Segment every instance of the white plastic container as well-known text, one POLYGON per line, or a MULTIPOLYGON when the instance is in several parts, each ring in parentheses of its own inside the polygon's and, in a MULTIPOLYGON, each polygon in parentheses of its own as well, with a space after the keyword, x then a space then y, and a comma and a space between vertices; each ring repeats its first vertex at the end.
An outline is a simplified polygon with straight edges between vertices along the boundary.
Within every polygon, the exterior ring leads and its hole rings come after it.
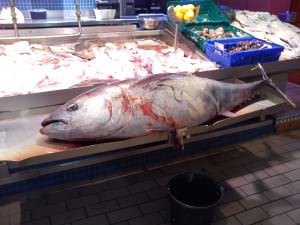
POLYGON ((94 9, 94 12, 97 20, 107 20, 114 19, 116 14, 116 9, 94 9))

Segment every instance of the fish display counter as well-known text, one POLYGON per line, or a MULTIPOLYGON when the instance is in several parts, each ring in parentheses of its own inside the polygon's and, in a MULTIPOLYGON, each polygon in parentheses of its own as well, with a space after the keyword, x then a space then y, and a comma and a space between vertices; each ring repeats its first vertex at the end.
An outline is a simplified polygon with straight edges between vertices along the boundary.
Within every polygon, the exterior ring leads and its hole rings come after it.
MULTIPOLYGON (((253 69, 254 65, 224 69, 210 61, 198 50, 194 44, 179 33, 176 50, 173 48, 175 32, 170 24, 163 22, 158 29, 150 30, 143 30, 133 24, 118 26, 96 26, 82 27, 81 35, 72 35, 76 29, 67 27, 19 30, 19 38, 14 38, 11 30, 5 30, 0 32, 0 65, 5 74, 0 77, 0 197, 28 190, 96 176, 104 176, 134 167, 138 168, 156 166, 173 157, 184 157, 205 147, 224 146, 230 140, 241 140, 274 130, 274 120, 272 116, 284 111, 287 105, 285 99, 271 88, 276 85, 283 91, 286 83, 288 71, 300 69, 300 57, 263 64, 263 70, 253 69), (67 125, 67 119, 56 116, 64 111, 74 115, 82 106, 86 106, 79 117, 86 121, 93 117, 106 126, 98 135, 91 138, 80 138, 69 133, 48 129, 67 125), (260 97, 253 97, 259 89, 260 97)), ((93 123, 81 126, 74 116, 71 120, 74 127, 91 129, 93 123)), ((95 133, 99 128, 95 126, 95 130, 80 130, 84 133, 95 133)))

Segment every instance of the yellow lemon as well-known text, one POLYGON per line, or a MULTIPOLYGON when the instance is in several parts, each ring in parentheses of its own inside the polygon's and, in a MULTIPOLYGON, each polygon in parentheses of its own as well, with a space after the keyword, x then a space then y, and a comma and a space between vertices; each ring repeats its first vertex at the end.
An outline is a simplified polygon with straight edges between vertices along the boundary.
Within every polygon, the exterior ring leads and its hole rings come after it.
POLYGON ((181 8, 181 12, 185 14, 185 13, 189 11, 189 6, 187 5, 183 5, 181 8))
POLYGON ((187 5, 189 10, 193 10, 194 11, 195 10, 195 6, 193 4, 189 4, 187 5))
POLYGON ((191 10, 187 11, 184 15, 184 20, 186 21, 190 21, 194 19, 195 14, 193 10, 191 10))
POLYGON ((177 5, 174 9, 174 11, 175 13, 180 12, 181 12, 182 8, 181 5, 177 5))
POLYGON ((177 19, 181 20, 181 22, 184 18, 184 14, 180 11, 177 11, 175 15, 176 15, 177 19))

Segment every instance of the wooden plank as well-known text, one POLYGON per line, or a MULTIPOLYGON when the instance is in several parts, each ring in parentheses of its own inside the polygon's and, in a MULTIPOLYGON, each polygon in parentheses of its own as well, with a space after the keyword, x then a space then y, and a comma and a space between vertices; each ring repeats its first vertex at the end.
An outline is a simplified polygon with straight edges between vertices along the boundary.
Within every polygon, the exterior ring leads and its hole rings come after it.
POLYGON ((168 133, 162 133, 155 135, 151 135, 143 137, 128 139, 120 141, 110 142, 101 144, 97 144, 84 147, 75 149, 70 151, 61 152, 45 155, 35 157, 23 160, 18 163, 9 164, 9 168, 16 168, 35 165, 40 164, 68 159, 73 158, 81 157, 91 155, 108 152, 112 152, 117 151, 121 149, 133 147, 146 144, 159 142, 168 140, 168 133))

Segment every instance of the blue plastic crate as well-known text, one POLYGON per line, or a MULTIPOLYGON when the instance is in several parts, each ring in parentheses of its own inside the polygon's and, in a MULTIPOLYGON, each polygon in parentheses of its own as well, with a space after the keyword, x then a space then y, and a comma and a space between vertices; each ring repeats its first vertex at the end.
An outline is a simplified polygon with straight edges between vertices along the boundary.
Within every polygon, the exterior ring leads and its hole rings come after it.
POLYGON ((250 37, 246 37, 244 38, 227 39, 215 40, 207 41, 204 46, 206 55, 209 59, 218 63, 225 67, 232 67, 262 63, 276 61, 280 58, 281 52, 285 49, 282 46, 264 41, 256 38, 250 37), (267 48, 251 50, 243 51, 236 53, 229 53, 216 47, 215 44, 218 43, 223 44, 224 49, 234 46, 242 41, 258 41, 271 46, 271 48, 267 48))

